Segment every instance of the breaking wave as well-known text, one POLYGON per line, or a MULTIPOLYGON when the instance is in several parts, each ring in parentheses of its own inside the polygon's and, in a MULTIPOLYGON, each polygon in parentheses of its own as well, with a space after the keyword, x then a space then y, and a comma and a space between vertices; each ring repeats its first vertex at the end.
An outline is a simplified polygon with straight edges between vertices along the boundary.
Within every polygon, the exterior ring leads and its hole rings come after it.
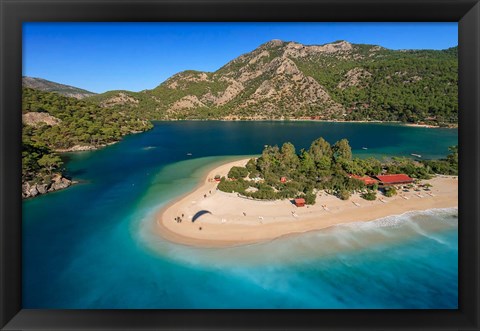
POLYGON ((154 253, 178 262, 185 263, 206 268, 214 268, 228 266, 270 264, 293 264, 330 257, 339 254, 351 252, 359 253, 363 250, 376 249, 381 249, 386 246, 398 245, 413 240, 424 239, 448 246, 456 245, 441 239, 441 234, 446 231, 452 230, 456 231, 458 224, 458 208, 446 208, 421 211, 414 211, 366 222, 355 222, 336 225, 329 228, 291 235, 275 239, 271 241, 235 247, 219 248, 208 248, 190 247, 169 242, 155 234, 152 228, 152 222, 142 222, 139 234, 142 239, 154 253))

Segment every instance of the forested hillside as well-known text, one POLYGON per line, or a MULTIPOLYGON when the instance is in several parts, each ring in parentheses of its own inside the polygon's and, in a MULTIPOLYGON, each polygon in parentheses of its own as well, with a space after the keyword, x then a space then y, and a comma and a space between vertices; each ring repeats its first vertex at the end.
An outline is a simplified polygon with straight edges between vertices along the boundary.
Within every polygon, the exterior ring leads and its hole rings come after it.
POLYGON ((23 126, 22 179, 24 190, 24 197, 32 196, 47 192, 54 184, 54 179, 62 181, 61 171, 62 163, 61 158, 55 152, 94 149, 101 146, 118 141, 123 135, 147 130, 153 126, 150 122, 138 116, 137 112, 126 110, 120 111, 115 108, 102 108, 91 102, 63 96, 56 93, 44 92, 28 88, 23 88, 22 114, 23 126))
POLYGON ((249 53, 239 56, 215 72, 184 71, 173 76, 154 89, 140 92, 112 91, 88 98, 106 108, 119 106, 130 109, 135 109, 151 119, 284 119, 365 120, 396 121, 447 126, 455 126, 458 118, 458 66, 457 47, 444 50, 391 50, 373 45, 352 44, 344 41, 323 45, 306 46, 298 43, 272 40, 249 53))
POLYGON ((56 152, 94 149, 117 141, 126 134, 143 131, 152 127, 150 120, 202 119, 249 120, 274 119, 301 119, 373 121, 395 121, 443 126, 457 126, 458 117, 458 47, 445 50, 390 50, 379 46, 357 44, 341 41, 323 45, 304 45, 294 42, 272 40, 247 53, 236 58, 214 72, 186 71, 174 75, 154 89, 139 92, 111 91, 96 95, 85 90, 36 78, 24 77, 22 112, 23 124, 23 171, 24 197, 32 196, 67 184, 61 176, 62 161, 56 152))

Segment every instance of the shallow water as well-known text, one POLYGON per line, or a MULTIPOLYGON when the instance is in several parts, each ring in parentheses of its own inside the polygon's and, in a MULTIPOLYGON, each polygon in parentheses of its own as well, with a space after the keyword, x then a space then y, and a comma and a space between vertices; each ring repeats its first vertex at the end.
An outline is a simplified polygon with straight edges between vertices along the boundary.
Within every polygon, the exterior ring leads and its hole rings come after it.
POLYGON ((158 122, 152 131, 127 137, 122 142, 94 152, 70 153, 67 158, 67 171, 82 183, 65 190, 23 202, 23 308, 458 308, 458 213, 456 209, 448 209, 406 214, 366 223, 355 223, 253 245, 218 249, 196 248, 174 244, 151 234, 152 214, 169 201, 193 188, 208 168, 217 163, 247 155, 259 154, 264 144, 279 144, 288 139, 299 147, 307 147, 311 140, 323 135, 331 142, 348 136, 357 155, 392 155, 418 153, 426 157, 442 157, 448 152, 447 147, 457 143, 458 130, 414 128, 384 124, 363 124, 288 122, 189 122, 168 123, 158 122))

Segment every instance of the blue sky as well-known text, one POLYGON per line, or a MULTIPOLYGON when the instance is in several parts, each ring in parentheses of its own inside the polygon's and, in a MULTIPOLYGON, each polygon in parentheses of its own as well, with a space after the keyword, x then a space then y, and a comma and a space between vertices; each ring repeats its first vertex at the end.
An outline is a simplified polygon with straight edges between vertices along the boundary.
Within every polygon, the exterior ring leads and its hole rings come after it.
POLYGON ((229 61, 244 53, 251 51, 261 44, 273 39, 299 42, 305 44, 323 44, 339 40, 346 40, 353 43, 375 44, 392 49, 443 49, 458 45, 458 23, 452 23, 23 23, 23 75, 41 78, 86 89, 98 93, 118 89, 137 91, 154 88, 169 77, 178 72, 189 69, 205 71, 215 71, 229 61))

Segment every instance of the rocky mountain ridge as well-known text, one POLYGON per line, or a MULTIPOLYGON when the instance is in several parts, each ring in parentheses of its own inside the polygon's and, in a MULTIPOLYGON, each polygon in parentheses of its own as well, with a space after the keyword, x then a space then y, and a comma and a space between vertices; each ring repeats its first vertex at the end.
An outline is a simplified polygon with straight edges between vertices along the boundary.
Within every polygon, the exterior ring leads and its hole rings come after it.
POLYGON ((374 120, 397 121, 414 123, 424 121, 443 123, 456 123, 458 114, 457 95, 458 72, 457 47, 442 51, 427 50, 411 50, 401 51, 391 50, 375 45, 352 44, 346 41, 339 41, 323 45, 305 45, 295 42, 286 42, 279 40, 271 40, 251 52, 241 55, 214 72, 186 71, 174 75, 154 89, 140 92, 112 91, 89 98, 105 107, 118 106, 137 109, 152 119, 286 119, 309 118, 329 120, 374 120))
POLYGON ((31 88, 47 92, 54 92, 68 97, 72 97, 77 99, 81 99, 95 95, 95 93, 82 89, 75 87, 54 82, 39 78, 23 76, 22 79, 22 83, 23 87, 31 88))

